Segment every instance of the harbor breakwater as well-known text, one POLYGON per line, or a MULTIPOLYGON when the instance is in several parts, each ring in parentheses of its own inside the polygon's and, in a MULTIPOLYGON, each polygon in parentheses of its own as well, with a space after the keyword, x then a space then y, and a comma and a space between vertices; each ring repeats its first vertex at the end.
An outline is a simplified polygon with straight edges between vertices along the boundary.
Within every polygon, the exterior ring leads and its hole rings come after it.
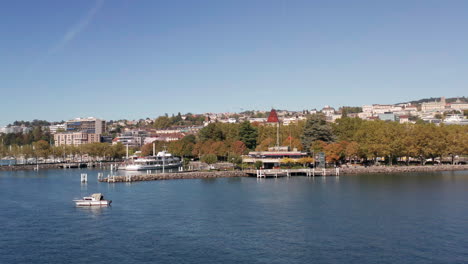
POLYGON ((199 179, 214 178, 237 177, 243 177, 248 176, 242 171, 196 171, 189 172, 171 173, 147 174, 142 175, 122 176, 112 176, 98 180, 101 182, 125 182, 132 181, 130 182, 139 181, 150 181, 161 180, 184 179, 199 179))

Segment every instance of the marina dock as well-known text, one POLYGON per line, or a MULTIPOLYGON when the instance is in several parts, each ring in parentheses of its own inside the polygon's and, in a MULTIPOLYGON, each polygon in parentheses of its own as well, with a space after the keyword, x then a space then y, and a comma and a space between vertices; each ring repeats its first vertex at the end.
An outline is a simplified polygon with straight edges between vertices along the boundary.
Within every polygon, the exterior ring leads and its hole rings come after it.
POLYGON ((340 168, 319 169, 313 168, 307 168, 303 169, 270 169, 262 170, 264 169, 244 171, 248 176, 253 177, 261 178, 274 177, 279 177, 302 176, 306 176, 310 177, 321 176, 340 176, 340 168))

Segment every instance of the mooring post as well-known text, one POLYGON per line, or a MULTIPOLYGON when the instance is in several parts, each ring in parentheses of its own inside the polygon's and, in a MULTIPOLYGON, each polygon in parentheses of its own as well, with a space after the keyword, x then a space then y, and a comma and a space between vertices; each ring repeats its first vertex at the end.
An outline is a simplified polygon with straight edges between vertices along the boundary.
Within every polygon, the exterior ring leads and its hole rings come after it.
POLYGON ((86 173, 82 173, 81 176, 81 181, 82 183, 86 183, 87 181, 87 174, 86 173))

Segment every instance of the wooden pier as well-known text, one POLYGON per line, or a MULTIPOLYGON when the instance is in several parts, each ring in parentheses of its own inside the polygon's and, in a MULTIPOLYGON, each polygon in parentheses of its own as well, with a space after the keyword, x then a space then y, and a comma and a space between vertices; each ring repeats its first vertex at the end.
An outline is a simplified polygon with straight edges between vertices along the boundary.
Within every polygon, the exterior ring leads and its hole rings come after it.
POLYGON ((244 171, 247 175, 252 177, 256 176, 258 178, 277 177, 304 176, 310 177, 321 176, 340 176, 340 168, 321 169, 311 168, 306 169, 265 169, 244 171))

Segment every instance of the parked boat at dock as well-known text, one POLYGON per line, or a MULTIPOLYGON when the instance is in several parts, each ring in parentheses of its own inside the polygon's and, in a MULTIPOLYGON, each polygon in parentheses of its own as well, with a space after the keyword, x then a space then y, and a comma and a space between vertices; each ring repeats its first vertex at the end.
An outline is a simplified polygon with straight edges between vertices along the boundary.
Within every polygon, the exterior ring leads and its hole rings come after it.
POLYGON ((76 206, 108 206, 113 202, 110 200, 105 200, 102 194, 100 193, 95 193, 88 197, 83 197, 83 199, 77 200, 73 200, 76 204, 76 206))
POLYGON ((182 164, 181 160, 177 157, 175 157, 170 153, 166 151, 161 151, 155 156, 144 157, 140 157, 135 159, 129 160, 127 164, 122 167, 123 170, 131 171, 152 170, 159 170, 173 168, 179 168, 182 164))

